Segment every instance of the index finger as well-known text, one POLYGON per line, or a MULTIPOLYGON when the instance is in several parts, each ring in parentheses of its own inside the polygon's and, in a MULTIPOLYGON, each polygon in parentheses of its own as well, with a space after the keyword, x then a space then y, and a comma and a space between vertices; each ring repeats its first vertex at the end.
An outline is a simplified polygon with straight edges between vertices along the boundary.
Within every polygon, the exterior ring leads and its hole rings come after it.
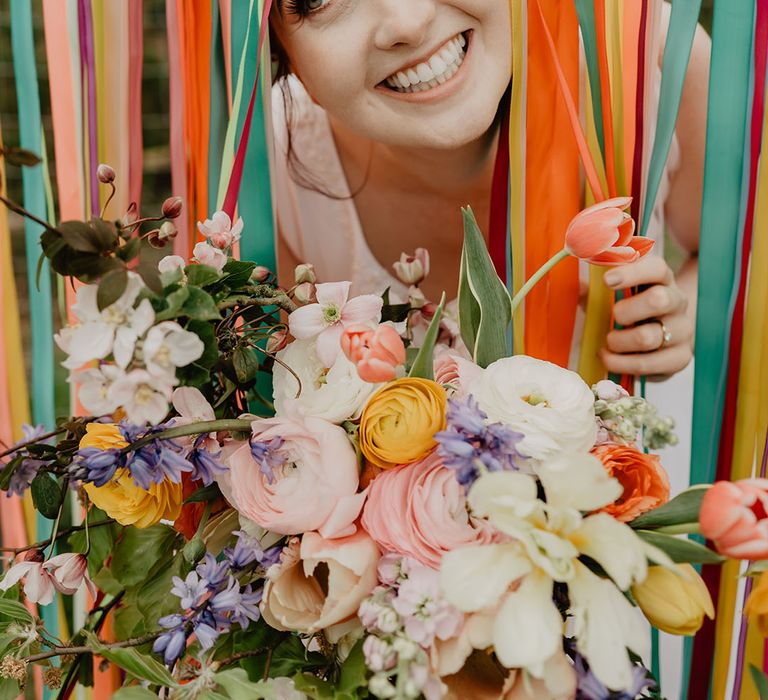
POLYGON ((668 285, 673 281, 674 275, 664 259, 658 256, 646 256, 634 262, 610 269, 604 276, 604 280, 607 286, 616 289, 625 289, 643 285, 661 284, 668 285))

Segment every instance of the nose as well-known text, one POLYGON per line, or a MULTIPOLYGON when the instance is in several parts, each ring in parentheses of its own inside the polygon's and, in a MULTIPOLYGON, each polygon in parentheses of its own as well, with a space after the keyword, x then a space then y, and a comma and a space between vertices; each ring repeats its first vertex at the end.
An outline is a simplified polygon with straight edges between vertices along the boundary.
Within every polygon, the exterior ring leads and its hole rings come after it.
POLYGON ((405 45, 417 46, 425 40, 430 26, 436 14, 436 0, 378 0, 379 10, 379 22, 375 35, 376 48, 386 50, 405 45))

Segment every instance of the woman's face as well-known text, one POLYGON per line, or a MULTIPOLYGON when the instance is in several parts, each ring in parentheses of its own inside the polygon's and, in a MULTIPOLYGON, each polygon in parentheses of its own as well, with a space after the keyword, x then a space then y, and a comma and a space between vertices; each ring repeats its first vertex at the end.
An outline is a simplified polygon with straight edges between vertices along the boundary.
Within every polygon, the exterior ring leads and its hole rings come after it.
POLYGON ((273 18, 274 28, 291 62, 291 69, 299 76, 311 96, 337 120, 363 136, 388 145, 427 148, 450 148, 464 145, 482 136, 491 126, 511 76, 511 36, 508 0, 278 0, 283 17, 273 18))

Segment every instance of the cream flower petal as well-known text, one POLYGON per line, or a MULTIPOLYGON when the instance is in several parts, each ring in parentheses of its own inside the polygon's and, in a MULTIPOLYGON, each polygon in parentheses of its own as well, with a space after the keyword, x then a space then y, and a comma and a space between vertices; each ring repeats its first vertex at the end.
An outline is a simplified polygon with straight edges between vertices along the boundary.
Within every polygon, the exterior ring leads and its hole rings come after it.
POLYGON ((298 308, 289 315, 289 329, 292 335, 298 339, 311 339, 318 335, 327 327, 322 308, 319 304, 311 304, 306 306, 298 308))
POLYGON ((561 648, 563 633, 563 622, 560 614, 552 600, 553 580, 541 572, 532 572, 524 578, 519 588, 508 595, 497 615, 494 627, 495 652, 502 664, 508 668, 525 668, 533 675, 540 678, 543 674, 545 663, 561 648))
POLYGON ((182 418, 199 421, 215 420, 215 413, 209 403, 199 389, 192 387, 180 387, 174 390, 172 397, 173 406, 182 418))
POLYGON ((383 301, 381 297, 374 295, 362 295, 353 298, 346 302, 342 311, 342 319, 345 324, 350 323, 355 323, 378 322, 381 316, 383 301))
POLYGON ((457 607, 465 612, 474 612, 496 604, 513 582, 530 571, 531 565, 527 558, 520 553, 516 545, 510 544, 498 544, 460 548, 444 554, 441 562, 440 585, 447 599, 457 607))
POLYGON ((546 461, 535 470, 542 482, 547 498, 548 505, 575 509, 584 512, 593 511, 611 503, 621 496, 623 489, 618 480, 609 476, 599 459, 588 453, 575 454, 563 454, 546 461))
POLYGON ((468 502, 475 515, 492 517, 500 512, 518 517, 525 518, 532 512, 537 503, 537 488, 535 480, 529 475, 512 472, 492 472, 484 475, 478 479, 472 487, 468 495, 468 502))
POLYGON ((316 296, 318 304, 322 306, 327 306, 334 305, 340 310, 344 307, 347 301, 351 285, 350 281, 341 281, 343 282, 323 283, 316 285, 316 296))
POLYGON ((630 689, 635 674, 626 649, 630 649, 642 657, 647 656, 649 649, 649 638, 648 629, 639 610, 633 607, 617 587, 609 579, 599 578, 579 562, 574 580, 569 583, 569 592, 578 650, 587 660, 595 676, 610 689, 617 691, 630 689))

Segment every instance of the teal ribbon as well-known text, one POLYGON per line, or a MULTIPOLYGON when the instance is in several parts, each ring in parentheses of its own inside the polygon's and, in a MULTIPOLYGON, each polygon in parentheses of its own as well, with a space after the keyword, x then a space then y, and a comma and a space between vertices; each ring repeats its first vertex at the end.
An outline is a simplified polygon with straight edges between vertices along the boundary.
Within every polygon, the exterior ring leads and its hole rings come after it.
MULTIPOLYGON (((744 158, 750 100, 751 64, 755 6, 754 0, 729 0, 714 4, 712 59, 710 73, 705 165, 700 240, 698 301, 691 465, 691 483, 710 483, 716 475, 727 374, 734 292, 738 279, 737 268, 746 183, 744 158)), ((685 649, 683 698, 687 696, 690 678, 693 639, 685 639, 685 649)))
MULTIPOLYGON (((43 227, 25 218, 25 242, 30 311, 32 360, 31 393, 33 422, 50 429, 55 425, 54 362, 51 278, 49 264, 45 262, 41 270, 39 288, 36 283, 38 258, 41 254, 40 237, 43 227)), ((41 116, 35 56, 31 4, 26 0, 10 0, 12 51, 20 133, 20 146, 39 155, 43 153, 41 116)), ((42 164, 22 169, 24 207, 40 219, 47 220, 48 216, 45 184, 42 164)), ((41 615, 47 629, 54 635, 58 634, 58 605, 41 607, 41 615)), ((51 522, 37 513, 37 539, 42 539, 50 535, 51 522)), ((45 698, 52 694, 46 688, 45 698)))
MULTIPOLYGON (((273 214, 268 143, 266 131, 265 104, 263 98, 256 101, 252 117, 251 131, 245 158, 244 174, 238 199, 238 212, 246 224, 240 242, 241 259, 253 261, 276 272, 276 246, 275 225, 273 214)), ((248 40, 243 68, 244 76, 244 98, 241 102, 239 114, 231 116, 237 119, 237 144, 239 141, 248 104, 249 87, 253 86, 255 78, 259 35, 259 22, 262 14, 263 0, 258 1, 258 11, 251 14, 251 20, 254 24, 248 33, 249 11, 248 3, 242 2, 232 3, 231 49, 233 66, 238 65, 247 36, 248 40)), ((265 57, 262 61, 259 90, 263 97, 271 87, 271 73, 268 46, 264 45, 265 57)), ((259 394, 269 400, 272 396, 271 376, 259 372, 257 387, 259 394)), ((260 414, 264 413, 264 406, 252 402, 251 410, 260 414)))
POLYGON ((585 53, 596 132, 601 152, 605 159, 604 128, 601 97, 601 86, 599 69, 596 26, 594 0, 575 0, 576 7, 585 53))
POLYGON ((701 6, 701 0, 677 0, 672 4, 670 21, 664 51, 657 122, 646 184, 646 195, 640 219, 640 235, 646 235, 650 224, 652 212, 667 161, 679 112, 684 82, 701 6))
POLYGON ((211 0, 212 6, 212 26, 210 72, 211 77, 209 115, 210 123, 208 157, 208 212, 213 213, 217 208, 217 198, 228 118, 228 104, 225 62, 222 34, 221 19, 218 0, 211 0))

